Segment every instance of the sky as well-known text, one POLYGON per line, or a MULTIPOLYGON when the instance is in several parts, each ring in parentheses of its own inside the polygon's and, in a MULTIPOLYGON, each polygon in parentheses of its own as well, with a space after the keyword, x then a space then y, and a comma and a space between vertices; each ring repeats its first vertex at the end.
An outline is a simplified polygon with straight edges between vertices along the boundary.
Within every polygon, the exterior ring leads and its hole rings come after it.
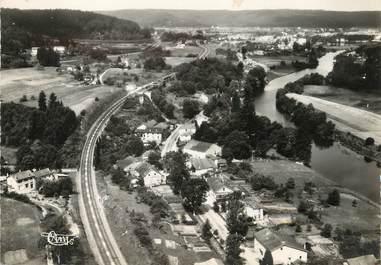
POLYGON ((214 9, 236 10, 265 9, 315 9, 334 10, 351 11, 374 10, 381 11, 381 0, 0 0, 0 6, 3 7, 29 9, 43 9, 58 8, 77 9, 94 11, 99 10, 134 9, 199 9, 203 10, 214 9))

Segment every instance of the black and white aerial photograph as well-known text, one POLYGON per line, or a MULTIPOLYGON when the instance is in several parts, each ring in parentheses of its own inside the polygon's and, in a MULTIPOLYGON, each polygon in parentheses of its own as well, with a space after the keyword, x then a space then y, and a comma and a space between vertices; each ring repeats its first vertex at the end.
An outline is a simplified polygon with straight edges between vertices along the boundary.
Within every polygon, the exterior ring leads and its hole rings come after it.
POLYGON ((0 168, 0 265, 379 265, 381 248, 381 0, 51 0, 0 0, 1 35, 0 104, 1 115, 0 168))

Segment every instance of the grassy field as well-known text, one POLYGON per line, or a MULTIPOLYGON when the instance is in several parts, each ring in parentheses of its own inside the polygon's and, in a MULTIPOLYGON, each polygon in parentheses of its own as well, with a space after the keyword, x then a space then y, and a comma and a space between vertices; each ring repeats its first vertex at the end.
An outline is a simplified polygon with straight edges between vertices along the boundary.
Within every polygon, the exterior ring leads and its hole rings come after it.
POLYGON ((381 116, 371 112, 325 100, 314 97, 296 94, 292 93, 288 93, 287 96, 296 100, 306 105, 311 104, 317 109, 321 111, 326 112, 328 119, 335 123, 337 129, 344 132, 350 132, 354 135, 364 139, 368 137, 372 137, 377 144, 381 144, 381 116))
POLYGON ((260 63, 267 65, 269 67, 276 65, 274 66, 279 66, 281 62, 281 61, 285 61, 286 65, 290 65, 292 61, 296 61, 297 60, 300 62, 305 62, 306 60, 306 58, 301 56, 297 56, 293 55, 289 56, 262 56, 255 55, 249 57, 260 63))
POLYGON ((14 69, 1 71, 1 79, 0 84, 2 88, 2 92, 0 98, 3 102, 11 102, 9 101, 19 102, 19 99, 25 94, 29 100, 23 104, 30 106, 37 106, 37 101, 39 93, 42 90, 48 95, 53 92, 57 95, 58 99, 63 101, 65 105, 70 107, 78 114, 93 103, 96 97, 101 98, 118 90, 116 87, 98 86, 85 86, 74 80, 72 76, 68 74, 58 74, 54 67, 45 67, 45 70, 38 70, 35 68, 30 68, 14 69), (34 101, 30 98, 34 96, 34 101))
POLYGON ((40 222, 41 214, 37 207, 10 199, 4 198, 0 198, 1 212, 1 261, 7 264, 15 264, 11 260, 15 261, 19 258, 21 262, 22 256, 19 251, 13 255, 8 251, 26 250, 26 255, 29 260, 22 264, 46 264, 44 257, 44 251, 38 250, 38 241, 40 237, 40 222), (14 258, 9 257, 14 255, 14 258))
POLYGON ((333 102, 363 109, 377 114, 381 114, 381 94, 376 91, 370 91, 360 92, 354 91, 347 89, 335 87, 327 86, 321 86, 307 85, 304 89, 304 95, 312 96, 328 100, 333 102))

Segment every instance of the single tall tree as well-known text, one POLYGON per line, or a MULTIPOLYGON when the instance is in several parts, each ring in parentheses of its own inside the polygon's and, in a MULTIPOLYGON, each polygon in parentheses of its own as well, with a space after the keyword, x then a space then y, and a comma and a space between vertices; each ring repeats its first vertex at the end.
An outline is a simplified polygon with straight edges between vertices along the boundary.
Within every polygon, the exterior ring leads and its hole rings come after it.
POLYGON ((213 236, 211 230, 211 226, 208 218, 205 223, 202 227, 202 233, 201 235, 204 240, 209 243, 212 236, 213 236))
POLYGON ((44 91, 41 91, 39 95, 38 103, 39 109, 40 110, 44 112, 46 112, 47 108, 46 101, 46 93, 45 95, 44 91))
POLYGON ((241 244, 243 240, 243 237, 239 234, 229 234, 226 241, 226 264, 233 265, 243 265, 244 263, 240 255, 242 251, 240 247, 241 244))

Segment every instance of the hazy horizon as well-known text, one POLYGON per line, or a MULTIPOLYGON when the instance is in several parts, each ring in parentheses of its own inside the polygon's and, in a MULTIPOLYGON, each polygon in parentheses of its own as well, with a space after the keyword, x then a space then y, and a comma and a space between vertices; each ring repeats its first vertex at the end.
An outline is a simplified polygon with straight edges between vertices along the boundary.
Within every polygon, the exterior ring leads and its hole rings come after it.
POLYGON ((345 11, 349 12, 364 11, 381 11, 381 1, 377 0, 350 1, 342 0, 311 0, 307 1, 301 0, 226 0, 194 0, 190 1, 182 0, 163 0, 159 1, 149 0, 130 1, 118 0, 109 1, 99 0, 67 0, 63 1, 51 0, 0 0, 1 6, 8 8, 31 9, 77 9, 87 11, 111 11, 127 9, 132 10, 142 10, 146 9, 157 10, 192 10, 203 11, 211 10, 232 11, 255 10, 272 10, 285 9, 333 11, 345 11))

